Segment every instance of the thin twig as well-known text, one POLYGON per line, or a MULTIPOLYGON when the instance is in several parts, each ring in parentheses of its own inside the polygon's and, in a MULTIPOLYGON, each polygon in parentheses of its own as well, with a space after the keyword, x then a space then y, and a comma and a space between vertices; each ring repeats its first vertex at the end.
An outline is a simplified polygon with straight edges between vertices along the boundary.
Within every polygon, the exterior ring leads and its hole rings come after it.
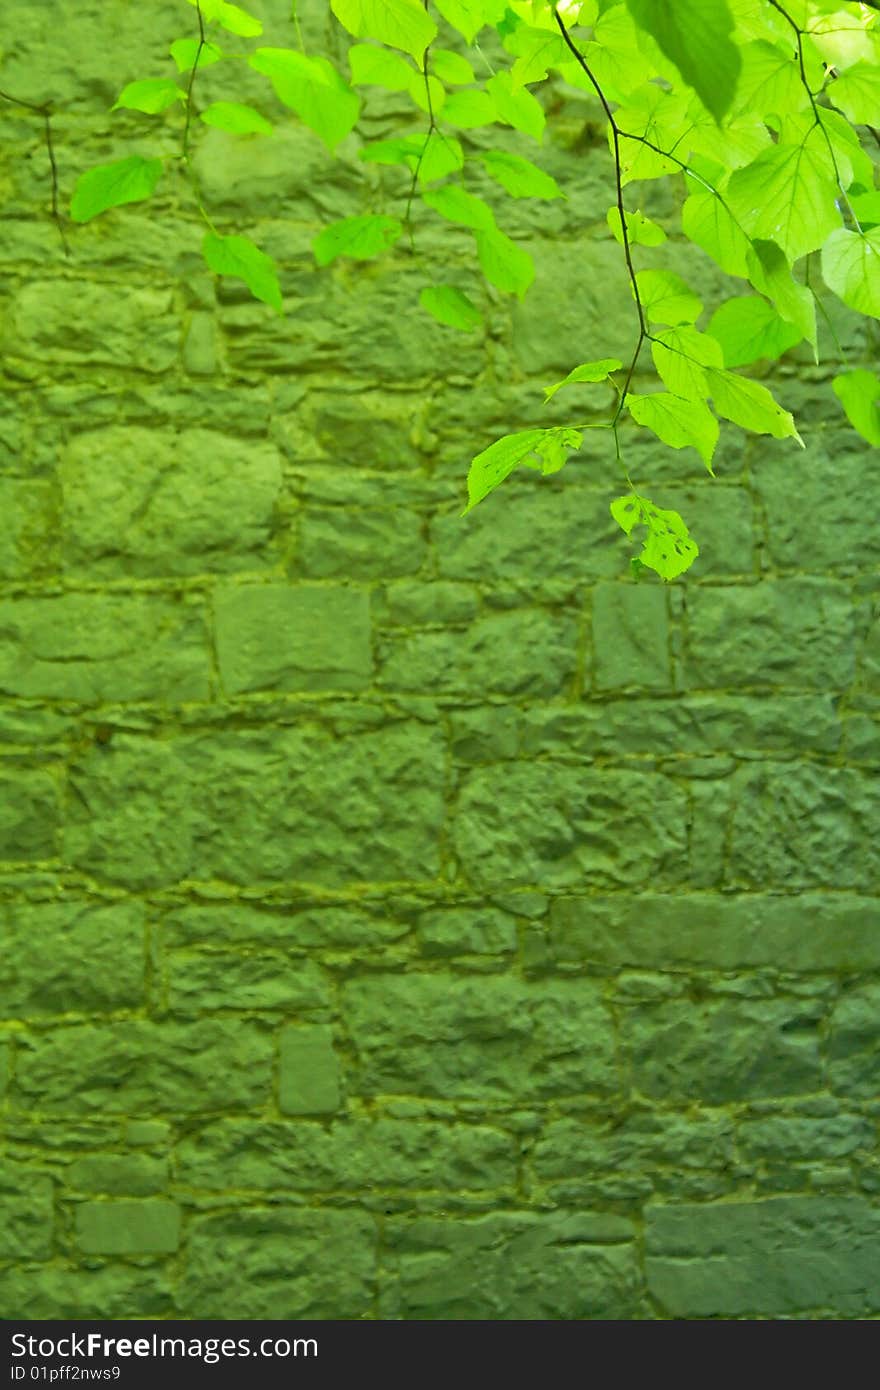
POLYGON ((604 92, 584 57, 573 41, 559 13, 558 9, 554 7, 554 17, 567 46, 595 89, 610 124, 613 139, 617 206, 620 218, 622 242, 627 269, 636 305, 639 324, 639 335, 614 417, 615 424, 621 414, 645 338, 649 336, 644 310, 640 296, 632 256, 626 220, 626 211, 623 196, 622 171, 620 149, 621 132, 604 92))
MULTIPOLYGON (((411 209, 424 157, 432 136, 437 129, 429 78, 428 65, 430 45, 423 52, 421 71, 424 83, 429 119, 429 127, 414 169, 407 199, 404 220, 409 238, 411 251, 416 250, 411 220, 411 209)), ((428 0, 424 0, 424 9, 428 10, 428 0)))
POLYGON ((200 5, 197 0, 196 7, 199 26, 199 41, 191 70, 189 76, 186 94, 186 108, 185 121, 182 144, 182 157, 184 162, 188 162, 189 134, 192 112, 192 95, 196 72, 199 65, 200 56, 206 40, 204 21, 200 5))
POLYGON ((4 91, 0 91, 0 98, 41 115, 43 118, 45 139, 50 166, 51 180, 51 215, 59 233, 65 256, 70 256, 70 250, 60 212, 58 201, 58 173, 54 147, 51 123, 52 110, 49 103, 35 103, 14 96, 4 91))

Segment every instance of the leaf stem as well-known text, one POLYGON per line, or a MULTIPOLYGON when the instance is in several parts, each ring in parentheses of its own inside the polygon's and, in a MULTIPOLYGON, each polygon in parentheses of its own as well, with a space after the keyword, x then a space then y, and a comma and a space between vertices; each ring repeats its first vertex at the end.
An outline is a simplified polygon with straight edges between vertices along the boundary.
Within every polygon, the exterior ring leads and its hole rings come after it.
POLYGON ((58 230, 65 256, 69 257, 70 251, 58 202, 58 174, 51 123, 52 112, 51 103, 36 103, 22 99, 0 90, 0 98, 8 102, 25 108, 42 116, 44 127, 44 134, 50 166, 51 184, 51 216, 58 230))

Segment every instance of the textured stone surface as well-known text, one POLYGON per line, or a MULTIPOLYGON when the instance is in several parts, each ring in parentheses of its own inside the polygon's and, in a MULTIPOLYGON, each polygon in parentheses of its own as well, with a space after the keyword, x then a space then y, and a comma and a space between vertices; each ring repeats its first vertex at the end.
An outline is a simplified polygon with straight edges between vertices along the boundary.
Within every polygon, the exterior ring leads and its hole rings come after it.
MULTIPOLYGON (((614 174, 590 94, 551 79, 540 146, 507 126, 465 136, 471 156, 493 141, 552 172, 566 199, 508 199, 470 157, 464 176, 536 262, 536 285, 523 302, 479 283, 471 234, 413 203, 413 230, 382 260, 315 266, 313 238, 337 217, 405 211, 410 173, 358 159, 361 141, 399 134, 414 118, 409 96, 360 88, 364 117, 334 157, 244 61, 199 73, 194 99, 250 101, 276 125, 267 141, 191 124, 192 157, 206 212, 221 231, 248 235, 278 262, 285 317, 202 264, 203 221, 178 166, 180 121, 109 109, 124 83, 166 71, 185 5, 7 0, 3 91, 49 103, 68 258, 50 214, 51 180, 40 114, 6 100, 1 132, 0 356, 0 1313, 47 1319, 426 1319, 877 1318, 880 1223, 880 697, 877 453, 854 437, 830 388, 838 351, 823 327, 818 365, 798 350, 761 375, 796 418, 806 449, 723 425, 712 479, 692 449, 670 450, 630 421, 619 432, 626 472, 658 505, 680 511, 701 549, 692 571, 672 585, 630 576, 627 543, 608 506, 625 487, 609 431, 595 430, 557 476, 521 469, 464 518, 468 461, 510 431, 598 417, 614 400, 607 386, 577 385, 542 406, 542 389, 583 359, 631 355, 637 316, 606 217, 614 174), (166 167, 154 197, 73 225, 65 209, 80 173, 137 151, 162 155, 166 167), (480 332, 455 334, 418 308, 420 290, 439 281, 466 289, 485 316, 480 332)), ((624 189, 669 235, 636 260, 684 275, 711 312, 731 288, 680 236, 680 190, 659 180, 624 189)), ((305 47, 347 71, 347 39, 319 0, 299 0, 305 47)), ((876 368, 876 330, 825 297, 849 366, 876 368)), ((292 43, 289 0, 258 0, 266 46, 292 43)), ((656 388, 643 353, 635 389, 656 388)))
POLYGON ((646 1266, 649 1290, 671 1317, 792 1316, 826 1308, 837 1316, 851 1316, 880 1307, 876 1276, 877 1262, 880 1257, 880 1213, 863 1199, 813 1196, 776 1198, 764 1201, 697 1205, 648 1206, 646 1266))
POLYGON ((0 690, 18 696, 54 699, 65 698, 85 703, 150 699, 176 701, 206 698, 210 685, 209 653, 204 615, 194 606, 170 603, 151 596, 123 596, 96 594, 67 594, 49 598, 0 601, 0 690))
POLYGON ((281 463, 277 448, 263 441, 243 441, 215 430, 189 429, 174 431, 112 426, 75 435, 65 451, 59 465, 63 520, 62 541, 65 568, 92 574, 169 575, 264 567, 272 559, 269 544, 274 507, 282 486, 281 463))

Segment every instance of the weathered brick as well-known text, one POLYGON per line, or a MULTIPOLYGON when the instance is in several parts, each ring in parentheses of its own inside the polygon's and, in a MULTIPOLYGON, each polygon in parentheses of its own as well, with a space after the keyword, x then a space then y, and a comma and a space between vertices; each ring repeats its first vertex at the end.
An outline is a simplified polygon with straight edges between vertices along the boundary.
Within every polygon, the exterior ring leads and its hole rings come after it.
POLYGON ((438 870, 438 830, 443 818, 443 746, 437 731, 412 723, 335 738, 319 727, 301 722, 295 729, 217 733, 170 742, 121 736, 108 747, 86 753, 71 773, 82 796, 71 806, 66 827, 66 855, 71 862, 103 877, 135 887, 153 886, 194 877, 252 884, 261 880, 302 881, 332 886, 351 882, 434 878, 438 870))
POLYGON ((640 1280, 629 1223, 620 1218, 587 1211, 542 1213, 503 1211, 475 1218, 392 1218, 386 1221, 380 1315, 387 1319, 511 1319, 528 1320, 638 1317, 641 1311, 640 1280))
POLYGON ((853 612, 847 592, 838 582, 815 578, 793 578, 744 586, 691 586, 688 592, 686 683, 690 686, 786 686, 807 689, 846 688, 854 678, 853 612))
POLYGON ((333 1046, 332 1030, 326 1026, 284 1027, 280 1037, 279 1107, 284 1114, 306 1114, 331 1113, 339 1109, 341 1098, 341 1081, 339 1060, 333 1046))
POLYGON ((616 1046, 610 1014, 602 1002, 599 987, 592 981, 551 982, 528 986, 511 977, 465 978, 435 974, 366 977, 343 986, 343 1009, 357 1056, 352 1085, 359 1094, 392 1093, 424 1094, 455 1099, 509 1100, 590 1092, 606 1093, 616 1085, 616 1046))
POLYGON ((140 700, 178 701, 204 699, 210 691, 208 639, 204 619, 198 605, 169 603, 152 595, 70 594, 53 597, 0 601, 0 690, 16 696, 74 700, 86 703, 140 700))
POLYGON ((0 581, 15 580, 41 574, 48 568, 55 547, 54 520, 49 487, 43 482, 0 477, 0 515, 2 522, 0 529, 0 581))
POLYGON ((476 887, 503 887, 534 883, 547 887, 594 886, 673 881, 685 874, 686 804, 684 792, 670 781, 641 772, 576 767, 548 762, 517 762, 474 770, 464 778, 452 825, 452 838, 463 869, 476 887), (503 817, 498 814, 500 804, 506 808, 503 817))
POLYGON ((76 1239, 84 1254, 113 1255, 152 1255, 173 1253, 177 1249, 180 1238, 181 1212, 177 1203, 156 1199, 126 1201, 120 1200, 81 1203, 76 1209, 76 1239))
POLYGON ((839 448, 829 448, 821 435, 798 462, 796 494, 792 490, 792 463, 781 457, 764 457, 752 475, 765 511, 768 554, 775 565, 816 572, 850 571, 880 564, 880 539, 872 522, 873 503, 880 499, 880 469, 869 450, 856 450, 856 435, 841 437, 839 448))
POLYGON ((85 1265, 79 1260, 39 1265, 25 1262, 0 1268, 0 1303, 11 1315, 24 1319, 125 1319, 133 1316, 162 1318, 173 1315, 174 1309, 171 1280, 168 1272, 161 1267, 108 1260, 85 1265))
POLYGON ((555 899, 551 907, 549 931, 553 960, 570 965, 636 966, 678 970, 684 967, 728 971, 768 967, 802 971, 860 971, 880 968, 880 934, 877 929, 879 904, 875 898, 829 892, 808 892, 780 895, 695 893, 555 899))
POLYGON ((27 1165, 6 1162, 0 1163, 0 1261, 12 1260, 47 1259, 51 1254, 53 1230, 53 1184, 50 1178, 27 1165))
POLYGON ((159 1023, 136 1020, 72 1026, 31 1035, 19 1044, 13 1098, 19 1106, 52 1114, 129 1113, 147 1110, 163 1112, 245 1109, 267 1105, 270 1093, 273 1048, 270 1034, 250 1022, 214 1019, 189 1023, 159 1023))
POLYGON ((263 1208, 240 1207, 237 1211, 196 1217, 191 1223, 179 1296, 192 1318, 269 1318, 273 1319, 332 1318, 352 1319, 369 1315, 373 1304, 376 1269, 376 1230, 372 1218, 355 1211, 313 1210, 275 1205, 263 1208), (230 1283, 229 1268, 238 1271, 230 1283))
POLYGON ((419 917, 417 930, 420 946, 426 955, 439 957, 472 954, 504 957, 516 950, 517 940, 516 919, 509 914, 488 906, 475 905, 471 907, 443 909, 428 911, 419 917))
POLYGON ((245 446, 238 437, 215 430, 185 428, 181 430, 113 425, 73 436, 59 464, 63 521, 62 542, 65 568, 95 575, 173 575, 263 568, 272 560, 269 545, 274 510, 282 483, 280 454, 274 446, 262 440, 249 440, 245 446))
POLYGON ((827 1197, 816 1195, 771 1198, 763 1201, 649 1206, 647 1210, 646 1261, 648 1289, 668 1315, 679 1318, 763 1316, 778 1317, 815 1312, 853 1317, 880 1307, 876 1275, 880 1254, 880 1211, 859 1197, 827 1197))
POLYGON ((880 785, 875 775, 855 769, 822 766, 811 763, 777 763, 767 760, 738 772, 734 788, 734 806, 728 829, 728 848, 725 884, 736 887, 871 889, 877 884, 880 867, 880 785))
POLYGON ((81 279, 30 280, 18 292, 12 304, 6 350, 27 359, 50 363, 123 367, 146 373, 161 373, 173 365, 178 352, 179 322, 173 308, 171 290, 157 290, 130 283, 123 286, 95 283, 81 279))
POLYGON ((478 618, 462 632, 448 630, 413 633, 386 643, 386 655, 380 669, 380 683, 391 689, 473 694, 494 693, 543 696, 560 694, 575 674, 578 656, 578 624, 574 618, 531 609, 520 610, 478 618))
MULTIPOLYGON (((116 1196, 147 1196, 163 1190, 168 1183, 168 1165, 166 1160, 141 1153, 100 1153, 81 1156, 71 1164, 65 1175, 67 1185, 74 1191, 116 1196)), ((128 1142, 134 1142, 129 1133, 128 1142)))
POLYGON ((763 1097, 791 1095, 819 1090, 823 1081, 819 1028, 822 1012, 813 1002, 783 999, 770 1001, 721 1000, 702 1003, 674 1000, 627 1010, 622 1021, 622 1037, 634 1089, 644 1096, 660 1099, 697 1099, 713 1104, 763 1097))
POLYGON ((849 1096, 875 1099, 880 1092, 880 984, 868 983, 844 993, 832 1012, 829 1045, 829 1075, 834 1088, 849 1096))
POLYGON ((368 1189, 446 1191, 452 1187, 473 1192, 514 1188, 518 1159, 514 1139, 500 1130, 483 1124, 380 1117, 336 1119, 331 1123, 306 1120, 275 1122, 222 1119, 210 1124, 178 1145, 178 1177, 183 1186, 214 1191, 228 1188, 275 1191, 343 1191, 363 1197, 368 1189))
POLYGON ((15 767, 8 763, 0 769, 0 860, 18 861, 47 859, 56 854, 61 815, 58 785, 49 772, 15 767))
POLYGON ((379 945, 404 935, 410 929, 407 921, 400 921, 389 911, 381 908, 377 911, 366 906, 305 906, 296 903, 284 912, 236 902, 209 906, 182 908, 170 914, 165 920, 165 929, 168 939, 176 943, 230 945, 256 943, 277 948, 331 948, 379 945))
POLYGON ((594 685, 600 690, 634 687, 668 688, 671 680, 666 592, 662 588, 620 583, 603 583, 596 586, 593 595, 592 612, 594 659, 594 685))
POLYGON ((217 1010, 284 1010, 290 1013, 325 1009, 329 1003, 328 985, 319 965, 311 960, 290 960, 280 953, 243 954, 224 950, 215 950, 208 952, 170 951, 166 958, 168 1008, 177 1013, 207 1013, 217 1010))
POLYGON ((66 903, 46 902, 0 906, 0 1012, 7 1017, 29 1017, 48 1013, 97 1012, 140 1005, 144 997, 144 913, 142 905, 132 901, 97 907, 77 900, 66 903))
POLYGON ((416 514, 391 506, 386 510, 346 509, 343 515, 338 510, 307 507, 299 523, 295 565, 297 572, 310 578, 367 579, 417 573, 424 564, 427 553, 421 518, 416 514))
POLYGON ((369 681, 372 667, 368 597, 364 591, 314 586, 271 585, 220 588, 214 602, 219 667, 222 682, 229 693, 264 689, 281 690, 311 690, 362 689, 369 681))

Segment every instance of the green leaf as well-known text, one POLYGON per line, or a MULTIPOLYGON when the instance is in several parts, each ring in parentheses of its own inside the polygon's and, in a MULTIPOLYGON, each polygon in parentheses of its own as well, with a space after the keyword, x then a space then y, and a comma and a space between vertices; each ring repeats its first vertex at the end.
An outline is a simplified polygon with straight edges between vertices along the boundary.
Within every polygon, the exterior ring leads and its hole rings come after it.
POLYGON ((73 221, 85 222, 112 207, 143 200, 151 196, 163 171, 163 162, 159 159, 145 159, 139 156, 131 156, 122 160, 97 166, 85 172, 78 178, 70 205, 70 214, 73 221))
POLYGON ((553 178, 528 160, 520 156, 500 151, 491 150, 483 153, 480 157, 489 175, 513 197, 534 197, 546 199, 553 199, 565 196, 553 178))
POLYGON ((553 30, 533 27, 527 24, 519 24, 505 40, 505 48, 517 57, 510 73, 512 88, 516 89, 528 84, 540 82, 547 79, 549 67, 567 66, 571 59, 570 51, 555 26, 553 30))
POLYGON ((719 435, 719 425, 713 414, 702 401, 684 399, 664 392, 648 395, 627 394, 627 405, 634 419, 654 432, 662 442, 675 449, 694 447, 712 474, 711 462, 719 435))
POLYGON ((374 44, 354 44, 347 51, 353 85, 380 85, 391 91, 403 90, 408 91, 414 79, 422 76, 402 57, 374 44))
POLYGON ((544 389, 545 397, 545 404, 562 388, 569 385, 579 383, 596 383, 606 380, 612 372, 622 368, 622 363, 616 359, 602 359, 577 366, 563 379, 551 386, 544 389))
POLYGON ((721 348, 715 339, 686 326, 664 330, 652 340, 651 349, 655 367, 664 384, 673 395, 692 400, 704 400, 709 394, 706 367, 722 367, 723 357, 721 348))
POLYGON ((700 553, 698 547, 689 535, 687 528, 677 512, 658 508, 648 499, 633 493, 616 499, 610 506, 611 514, 627 535, 631 534, 636 525, 645 525, 647 534, 638 560, 641 567, 653 569, 664 581, 670 581, 686 571, 700 553))
POLYGON ((543 475, 548 475, 559 471, 566 463, 570 453, 575 452, 581 447, 583 437, 581 431, 568 427, 546 432, 544 437, 535 447, 534 451, 541 460, 541 470, 543 475))
POLYGON ((515 294, 522 300, 534 277, 534 266, 531 256, 496 227, 475 232, 479 262, 484 275, 488 281, 503 291, 515 294))
POLYGON ((791 414, 778 405, 769 391, 759 383, 723 369, 709 368, 707 373, 710 392, 715 412, 746 429, 778 438, 792 437, 803 447, 803 443, 797 431, 791 414))
POLYGON ((466 85, 474 82, 475 76, 471 64, 463 57, 449 49, 432 48, 430 59, 433 72, 441 81, 450 85, 466 85))
POLYGON ((363 161, 390 165, 401 164, 414 169, 425 144, 425 135, 413 135, 371 142, 359 149, 358 158, 363 161))
POLYGON ((494 213, 487 203, 454 184, 447 184, 440 188, 427 190, 422 193, 423 201, 447 220, 460 224, 475 230, 492 229, 495 225, 494 213))
POLYGON ((468 503, 462 515, 466 514, 502 482, 534 449, 547 432, 542 429, 531 429, 504 436, 472 459, 467 479, 468 503))
POLYGON ((530 136, 539 143, 541 142, 546 118, 542 107, 535 97, 525 87, 515 88, 509 72, 500 72, 486 80, 485 87, 493 100, 497 113, 498 119, 530 136))
POLYGON ((721 344, 725 367, 730 368, 750 364, 761 359, 775 360, 801 340, 803 336, 799 329, 781 318, 774 308, 759 296, 741 296, 727 301, 716 310, 708 326, 708 333, 721 344))
POLYGON ((477 89, 451 93, 443 105, 443 121, 463 129, 474 128, 491 124, 496 118, 496 109, 493 100, 485 90, 477 89))
POLYGON ((326 59, 322 57, 309 57, 293 50, 260 47, 248 60, 249 65, 269 78, 278 98, 296 113, 300 118, 327 146, 332 153, 338 143, 353 129, 358 117, 360 104, 357 96, 326 59))
POLYGON ((826 88, 826 92, 834 106, 838 107, 854 124, 876 125, 880 117, 880 67, 874 62, 860 61, 845 70, 826 88))
POLYGON ((781 318, 793 325, 812 346, 818 362, 817 343, 816 306, 814 297, 808 288, 795 280, 785 255, 775 243, 758 239, 753 242, 748 255, 749 277, 753 285, 772 301, 781 318))
POLYGON ((740 51, 742 68, 737 88, 735 107, 738 114, 757 110, 766 115, 781 115, 804 109, 809 103, 809 96, 801 77, 795 44, 787 43, 781 48, 766 40, 759 40, 743 45, 740 51))
POLYGON ((880 446, 880 378, 870 371, 858 370, 836 376, 832 382, 832 388, 843 406, 848 420, 861 436, 874 446, 880 446))
POLYGON ((638 26, 650 34, 665 55, 676 67, 685 81, 695 90, 704 104, 719 122, 733 102, 741 64, 738 48, 730 38, 734 23, 726 0, 627 0, 627 5, 638 26))
POLYGON ((418 0, 331 0, 331 8, 343 26, 356 38, 372 38, 411 54, 415 58, 420 59, 437 34, 437 26, 418 0))
POLYGON ((423 140, 423 152, 420 163, 417 162, 420 183, 429 184, 463 168, 464 158, 461 144, 456 138, 447 136, 434 128, 423 140))
POLYGON ((792 262, 821 246, 832 232, 841 226, 841 216, 834 202, 838 192, 833 162, 819 131, 814 128, 815 137, 796 145, 777 144, 766 149, 750 164, 733 172, 729 180, 725 197, 748 236, 776 242, 792 262))
MULTIPOLYGON (((627 234, 630 243, 651 246, 662 244, 666 239, 666 232, 657 224, 652 221, 639 211, 631 212, 625 210, 625 219, 627 234)), ((622 245, 623 241, 620 213, 618 206, 614 205, 608 209, 606 220, 615 239, 622 245)))
POLYGON ((151 114, 159 113, 180 100, 186 102, 186 92, 172 79, 147 79, 126 84, 111 110, 123 108, 151 114))
POLYGON ((200 119, 207 125, 233 133, 242 134, 258 133, 264 135, 272 134, 273 128, 270 122, 257 111, 248 105, 233 102, 219 101, 211 104, 200 113, 200 119))
POLYGON ((350 217, 335 222, 323 230, 312 242, 312 247, 317 263, 322 266, 327 265, 341 255, 360 260, 370 259, 383 252, 396 242, 403 230, 401 222, 393 217, 376 215, 350 217))
MULTIPOLYGON (((181 38, 172 42, 169 50, 179 72, 191 71, 196 60, 196 55, 200 47, 198 38, 181 38)), ((207 42, 201 46, 198 58, 198 68, 206 67, 221 60, 224 56, 222 50, 215 44, 207 42)))
POLYGON ((682 206, 682 226, 686 236, 713 258, 725 273, 746 278, 748 274, 748 253, 751 242, 718 193, 700 190, 688 197, 682 206))
POLYGON ((840 228, 833 232, 822 247, 821 260, 822 274, 826 284, 845 304, 863 314, 880 318, 880 227, 861 233, 840 228))
POLYGON ((507 0, 435 0, 436 8, 448 24, 460 32, 469 46, 477 33, 484 25, 494 25, 503 18, 507 5, 507 0))
POLYGON ((483 322, 482 315, 469 298, 455 287, 447 285, 425 287, 420 293, 419 302, 423 308, 442 324, 464 331, 471 331, 481 326, 483 322))
POLYGON ((849 197, 850 205, 863 230, 869 229, 873 226, 880 225, 880 191, 873 191, 856 195, 851 191, 849 197))
MULTIPOLYGON (((216 22, 227 31, 242 37, 255 37, 262 33, 262 22, 238 6, 225 0, 199 0, 199 6, 203 19, 208 22, 216 22)), ((189 4, 196 5, 197 0, 189 0, 189 4)))
POLYGON ((693 324, 702 312, 702 302, 679 276, 671 272, 659 270, 646 270, 636 274, 636 281, 642 305, 648 319, 652 322, 674 327, 681 324, 693 324))
POLYGON ((241 236, 219 236, 209 231, 205 236, 202 246, 204 259, 211 270, 218 274, 231 276, 244 280, 254 297, 270 305, 280 313, 284 310, 275 261, 263 252, 249 239, 241 236))

